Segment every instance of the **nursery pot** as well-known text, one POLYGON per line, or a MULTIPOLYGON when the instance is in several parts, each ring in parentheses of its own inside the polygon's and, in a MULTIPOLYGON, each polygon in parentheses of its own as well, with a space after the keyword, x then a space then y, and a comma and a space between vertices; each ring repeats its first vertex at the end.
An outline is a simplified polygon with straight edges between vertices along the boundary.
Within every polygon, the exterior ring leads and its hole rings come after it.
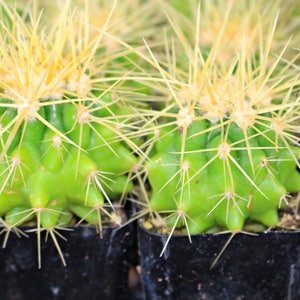
POLYGON ((46 243, 42 240, 41 252, 42 256, 42 267, 38 270, 36 234, 31 233, 29 238, 19 238, 11 232, 6 248, 0 250, 0 266, 1 274, 0 287, 1 291, 0 300, 17 300, 40 299, 47 300, 66 299, 85 299, 89 300, 100 299, 128 299, 128 270, 131 263, 135 236, 133 224, 129 225, 121 228, 115 227, 103 227, 103 236, 101 240, 95 226, 83 226, 71 227, 72 231, 63 231, 59 232, 68 240, 64 241, 59 236, 57 238, 67 265, 64 266, 52 241, 49 237, 46 243))
POLYGON ((230 240, 231 234, 202 234, 192 236, 192 244, 187 236, 177 235, 172 236, 165 251, 161 257, 160 254, 169 236, 155 234, 139 226, 138 231, 138 238, 141 268, 141 276, 144 298, 153 300, 164 299, 174 300, 178 299, 191 300, 202 299, 211 300, 220 299, 224 300, 241 299, 262 300, 271 299, 300 299, 300 232, 286 232, 272 231, 259 233, 255 236, 243 233, 239 233, 234 236, 214 266, 213 263, 226 243, 230 240))

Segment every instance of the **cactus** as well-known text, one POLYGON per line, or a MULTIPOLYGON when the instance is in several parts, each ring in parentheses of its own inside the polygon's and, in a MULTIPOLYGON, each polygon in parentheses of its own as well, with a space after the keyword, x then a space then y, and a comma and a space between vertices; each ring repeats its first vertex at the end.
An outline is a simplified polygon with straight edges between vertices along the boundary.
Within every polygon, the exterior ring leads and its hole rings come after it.
POLYGON ((128 102, 121 95, 123 77, 122 70, 109 77, 100 75, 109 70, 108 64, 122 55, 121 46, 111 59, 103 50, 103 34, 96 30, 92 36, 93 27, 89 23, 77 20, 71 5, 65 7, 56 18, 56 22, 51 28, 43 24, 43 15, 34 10, 26 17, 1 1, 1 8, 8 18, 1 31, 0 57, 1 61, 0 98, 1 121, 0 158, 0 212, 2 232, 6 234, 5 243, 11 230, 23 235, 17 227, 30 222, 35 224, 38 238, 39 268, 41 264, 41 231, 45 231, 52 237, 63 262, 65 263, 55 235, 62 236, 57 232, 76 220, 85 221, 100 227, 100 236, 103 216, 118 224, 123 221, 117 215, 116 207, 122 203, 122 197, 134 187, 130 177, 138 161, 136 153, 138 149, 133 139, 128 136, 135 128, 135 101, 128 102))
POLYGON ((278 222, 278 209, 287 204, 290 195, 300 190, 299 159, 299 68, 296 64, 300 55, 292 56, 293 41, 284 37, 295 32, 294 23, 288 23, 293 10, 284 1, 278 0, 265 6, 262 1, 207 1, 189 0, 187 5, 182 7, 183 1, 105 1, 85 1, 77 0, 54 4, 47 1, 34 1, 28 6, 27 1, 19 1, 10 6, 1 1, 0 56, 0 221, 5 245, 12 230, 18 235, 27 235, 17 227, 26 224, 35 224, 38 238, 39 268, 41 264, 41 231, 45 231, 51 236, 64 264, 64 260, 56 236, 61 236, 59 232, 75 221, 95 224, 101 231, 103 216, 118 224, 122 222, 116 212, 116 204, 123 203, 124 195, 133 190, 135 181, 141 184, 136 189, 144 199, 142 212, 154 217, 153 221, 171 234, 178 229, 190 235, 217 229, 241 231, 248 220, 260 222, 266 226, 275 226, 278 222))
MULTIPOLYGON (((286 205, 290 194, 300 191, 299 160, 300 156, 299 139, 299 116, 300 101, 298 93, 300 78, 295 63, 299 55, 288 61, 283 58, 289 46, 289 42, 279 51, 274 54, 271 49, 276 41, 275 35, 278 15, 274 14, 274 20, 268 22, 269 31, 263 36, 257 23, 258 33, 248 36, 247 43, 241 41, 224 60, 223 51, 227 51, 226 33, 221 29, 215 36, 215 41, 204 48, 201 43, 202 11, 198 6, 198 13, 194 25, 194 38, 188 37, 176 14, 166 11, 174 34, 167 36, 165 58, 158 57, 148 45, 149 56, 142 55, 157 72, 150 83, 159 95, 156 106, 149 113, 149 119, 145 128, 150 128, 149 139, 149 159, 145 167, 145 172, 150 185, 150 194, 143 193, 146 206, 145 212, 156 212, 155 216, 160 215, 161 226, 171 234, 177 229, 190 235, 207 232, 216 228, 235 232, 243 230, 245 223, 250 220, 259 222, 268 227, 276 226, 278 222, 278 209, 286 205), (251 49, 252 41, 257 48, 251 49), (260 39, 259 46, 254 43, 260 39)), ((231 15, 237 12, 234 5, 227 12, 229 21, 231 15)), ((222 28, 227 28, 226 21, 222 28)))

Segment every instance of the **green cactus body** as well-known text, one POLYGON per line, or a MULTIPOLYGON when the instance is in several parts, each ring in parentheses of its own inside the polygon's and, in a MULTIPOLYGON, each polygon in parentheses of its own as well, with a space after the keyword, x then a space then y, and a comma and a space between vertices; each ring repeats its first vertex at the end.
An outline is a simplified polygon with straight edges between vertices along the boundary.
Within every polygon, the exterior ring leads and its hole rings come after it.
POLYGON ((77 216, 83 220, 84 220, 90 224, 94 224, 95 225, 99 224, 99 214, 97 209, 93 210, 89 207, 85 205, 70 204, 70 211, 77 216))
POLYGON ((100 190, 95 187, 95 183, 93 180, 94 176, 96 176, 98 169, 97 164, 84 152, 79 152, 74 149, 66 160, 63 171, 64 180, 66 193, 68 198, 70 199, 71 203, 81 204, 82 206, 87 205, 88 207, 92 207, 104 204, 104 198, 100 190))
MULTIPOLYGON (((44 125, 39 119, 35 117, 36 118, 28 119, 24 125, 24 129, 22 129, 22 143, 26 143, 34 145, 39 145, 39 144, 42 139, 44 135, 45 126, 44 125)), ((41 118, 45 118, 45 112, 43 108, 44 107, 41 107, 38 112, 41 118)))
MULTIPOLYGON (((20 186, 20 185, 25 186, 25 183, 30 174, 36 171, 40 166, 40 161, 39 163, 40 156, 38 146, 35 144, 27 143, 23 142, 20 146, 18 146, 12 151, 11 158, 11 162, 8 163, 13 171, 13 173, 11 176, 13 181, 13 185, 20 186)), ((8 177, 7 171, 6 174, 8 177)))
POLYGON ((297 169, 297 165, 293 157, 295 157, 299 160, 299 148, 295 146, 290 146, 289 149, 283 149, 279 150, 277 163, 276 166, 276 170, 278 171, 278 175, 280 180, 285 187, 287 191, 287 192, 294 193, 299 191, 300 189, 300 174, 298 170, 297 169))
POLYGON ((105 93, 107 94, 101 96, 101 92, 99 91, 94 91, 95 97, 101 97, 92 103, 92 107, 93 113, 96 117, 103 118, 111 116, 117 110, 117 106, 116 103, 114 103, 113 104, 111 95, 109 93, 105 93))
MULTIPOLYGON (((278 222, 278 210, 280 202, 288 192, 299 190, 300 181, 296 163, 290 152, 291 148, 295 157, 299 156, 299 148, 295 146, 278 150, 273 148, 276 142, 273 134, 268 134, 268 138, 263 138, 252 129, 243 130, 234 122, 222 129, 227 134, 227 139, 219 128, 206 133, 210 122, 203 121, 197 125, 191 124, 185 137, 184 148, 182 153, 182 133, 177 131, 175 126, 170 130, 170 134, 157 141, 151 161, 147 166, 148 177, 152 190, 150 201, 151 208, 158 211, 173 211, 180 210, 189 217, 187 221, 188 231, 192 234, 203 232, 215 226, 226 228, 233 231, 242 230, 246 220, 250 219, 258 221, 267 226, 275 226, 278 222)), ((168 225, 173 226, 177 217, 172 217, 168 225)), ((177 223, 178 227, 182 227, 182 223, 177 223)))
POLYGON ((153 157, 147 166, 148 174, 148 178, 151 185, 152 193, 151 200, 150 204, 152 209, 157 210, 169 210, 176 209, 176 207, 174 191, 176 191, 177 181, 178 176, 175 175, 177 170, 174 159, 173 155, 163 154, 157 157, 153 157))
POLYGON ((278 178, 274 177, 274 178, 267 176, 261 182, 259 186, 258 185, 259 190, 254 190, 253 194, 250 195, 251 199, 250 206, 250 213, 249 218, 259 221, 267 226, 275 226, 278 222, 278 210, 281 197, 282 197, 288 193, 278 178), (261 194, 263 193, 269 197, 267 198, 261 194))
POLYGON ((29 213, 30 211, 30 206, 15 206, 6 212, 5 218, 5 222, 7 225, 8 226, 19 226, 25 224, 26 224, 26 222, 33 220, 35 216, 34 215, 29 213))
POLYGON ((118 141, 118 137, 116 135, 112 130, 105 127, 100 124, 94 124, 94 131, 91 136, 88 152, 89 154, 97 164, 100 170, 104 172, 111 172, 116 175, 125 171, 133 168, 137 163, 137 159, 128 148, 127 148, 118 141))
MULTIPOLYGON (((0 115, 1 113, 0 122, 0 149, 1 153, 2 153, 10 135, 10 132, 12 127, 11 125, 17 114, 15 110, 10 108, 3 107, 3 109, 1 106, 0 115), (6 129, 7 126, 10 126, 10 129, 6 129)), ((8 149, 5 149, 6 153, 9 154, 11 153, 12 149, 14 149, 17 144, 18 143, 21 132, 19 130, 15 136, 8 146, 8 149)))
POLYGON ((42 209, 48 206, 50 202, 54 200, 59 202, 61 205, 66 202, 64 195, 64 187, 62 183, 63 182, 61 174, 52 172, 46 169, 42 168, 31 174, 26 182, 26 186, 25 191, 31 205, 35 209, 42 209))
POLYGON ((54 172, 58 172, 63 168, 64 162, 66 158, 68 149, 68 144, 62 141, 61 137, 56 133, 51 130, 47 129, 45 131, 44 139, 41 146, 42 150, 41 151, 41 160, 40 162, 43 167, 54 172))
POLYGON ((50 203, 40 215, 40 219, 41 225, 43 228, 48 229, 54 228, 58 226, 60 227, 64 227, 69 225, 72 217, 72 215, 69 210, 66 209, 66 205, 62 205, 61 203, 57 204, 57 200, 54 200, 52 204, 50 203))
POLYGON ((16 187, 11 188, 8 186, 1 192, 0 197, 0 216, 5 216, 6 213, 10 210, 16 207, 26 206, 27 202, 25 198, 24 200, 24 195, 21 190, 20 188, 16 188, 16 187))
POLYGON ((116 198, 119 195, 124 193, 128 193, 132 191, 134 187, 134 185, 131 179, 126 175, 120 175, 116 176, 107 174, 105 174, 105 180, 109 187, 106 191, 107 196, 112 199, 116 198))
POLYGON ((65 131, 63 125, 62 104, 55 104, 46 107, 47 120, 57 131, 46 127, 42 141, 40 142, 41 156, 41 165, 45 168, 54 172, 59 172, 62 168, 69 149, 69 143, 65 142, 63 137, 65 131))
POLYGON ((84 104, 79 104, 65 103, 62 108, 63 112, 63 125, 70 138, 75 144, 84 149, 86 149, 89 145, 91 129, 88 123, 89 121, 89 114, 88 109, 84 104))

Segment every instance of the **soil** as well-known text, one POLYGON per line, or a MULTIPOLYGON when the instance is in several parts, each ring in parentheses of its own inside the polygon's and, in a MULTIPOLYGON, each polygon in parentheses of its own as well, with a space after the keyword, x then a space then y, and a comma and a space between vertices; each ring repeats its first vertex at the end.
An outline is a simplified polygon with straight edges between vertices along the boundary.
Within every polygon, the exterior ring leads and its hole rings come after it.
POLYGON ((298 194, 294 195, 291 199, 290 203, 285 208, 280 211, 280 221, 278 225, 275 229, 284 230, 299 230, 300 228, 300 191, 298 194))

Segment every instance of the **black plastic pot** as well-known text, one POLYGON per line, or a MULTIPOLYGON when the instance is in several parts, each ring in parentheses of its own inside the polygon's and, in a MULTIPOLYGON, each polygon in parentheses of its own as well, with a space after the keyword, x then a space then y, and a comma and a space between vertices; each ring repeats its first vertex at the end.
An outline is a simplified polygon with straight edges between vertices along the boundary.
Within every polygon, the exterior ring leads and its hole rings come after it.
POLYGON ((215 300, 221 300, 246 299, 257 300, 261 299, 284 300, 300 299, 300 232, 263 232, 255 236, 240 233, 235 235, 212 269, 212 264, 230 237, 230 234, 221 234, 217 235, 207 234, 192 236, 192 244, 186 236, 173 236, 170 241, 164 253, 160 258, 160 254, 168 236, 155 234, 138 227, 138 238, 142 276, 142 284, 145 299, 158 300, 158 299, 169 300, 194 300, 198 299, 215 300))
POLYGON ((103 236, 101 240, 94 226, 82 226, 74 227, 72 231, 65 231, 61 232, 67 241, 57 238, 68 266, 64 267, 52 241, 48 239, 47 243, 42 242, 42 268, 38 270, 37 255, 36 234, 30 234, 29 238, 19 238, 12 233, 5 249, 0 250, 0 271, 1 275, 0 286, 0 300, 22 300, 35 299, 52 300, 61 299, 66 300, 83 299, 87 300, 102 299, 129 299, 128 282, 128 270, 131 263, 135 237, 134 226, 130 224, 119 229, 108 227, 103 227, 103 236))

